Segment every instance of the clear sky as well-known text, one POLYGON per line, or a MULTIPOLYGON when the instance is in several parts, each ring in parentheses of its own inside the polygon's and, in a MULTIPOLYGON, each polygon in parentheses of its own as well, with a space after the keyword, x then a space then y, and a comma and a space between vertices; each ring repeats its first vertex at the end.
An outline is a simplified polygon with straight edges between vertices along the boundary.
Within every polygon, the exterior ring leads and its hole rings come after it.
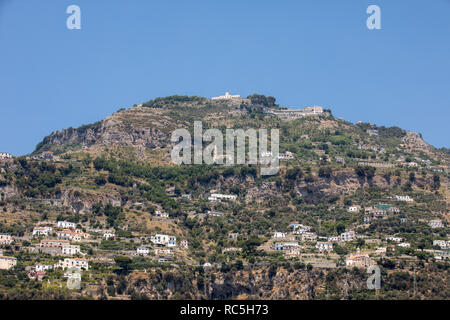
POLYGON ((360 120, 386 126, 396 125, 406 129, 422 133, 425 140, 437 147, 449 147, 450 123, 450 0, 444 0, 218 0, 47 0, 43 1, 21 0, 0 0, 0 151, 20 155, 32 152, 36 144, 52 131, 98 121, 119 109, 157 97, 175 94, 185 95, 216 96, 226 91, 244 96, 255 93, 275 96, 280 105, 296 107, 319 105, 332 109, 335 115, 353 122, 360 120), (366 26, 366 8, 373 3, 381 7, 382 30, 368 30, 366 26), (81 30, 68 30, 66 26, 66 8, 73 3, 81 8, 81 30))

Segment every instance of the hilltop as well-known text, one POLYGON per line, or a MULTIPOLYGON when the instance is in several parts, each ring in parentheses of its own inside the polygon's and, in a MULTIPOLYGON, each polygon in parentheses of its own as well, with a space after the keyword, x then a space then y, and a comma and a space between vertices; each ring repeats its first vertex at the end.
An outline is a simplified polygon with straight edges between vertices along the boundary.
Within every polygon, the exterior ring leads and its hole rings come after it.
POLYGON ((218 99, 178 96, 159 98, 118 111, 100 122, 54 132, 42 140, 30 156, 0 160, 0 232, 11 237, 3 247, 3 254, 17 259, 17 265, 3 274, 4 281, 0 281, 0 296, 12 297, 18 289, 15 285, 40 263, 55 265, 56 270, 46 271, 46 281, 24 287, 28 294, 38 295, 86 296, 114 299, 146 298, 333 299, 345 298, 372 299, 375 293, 365 288, 365 267, 375 263, 382 269, 384 286, 378 295, 393 298, 449 298, 450 292, 448 287, 449 211, 449 154, 446 149, 437 149, 425 142, 419 134, 396 127, 385 127, 367 123, 352 123, 335 117, 332 110, 314 106, 298 111, 277 106, 275 98, 255 94, 246 98, 227 95, 218 99), (258 165, 175 165, 169 156, 174 144, 170 140, 173 130, 183 128, 192 133, 194 121, 202 121, 203 129, 216 128, 224 133, 227 128, 280 129, 280 171, 274 176, 261 176, 258 165), (58 262, 65 254, 45 249, 45 240, 61 238, 62 231, 56 221, 74 222, 73 230, 85 238, 71 237, 67 240, 76 248, 71 257, 84 257, 89 264, 89 270, 84 271, 82 290, 59 292, 65 281, 58 262), (411 270, 417 270, 417 292, 413 291, 411 270), (45 235, 35 229, 44 226, 53 229, 45 235))

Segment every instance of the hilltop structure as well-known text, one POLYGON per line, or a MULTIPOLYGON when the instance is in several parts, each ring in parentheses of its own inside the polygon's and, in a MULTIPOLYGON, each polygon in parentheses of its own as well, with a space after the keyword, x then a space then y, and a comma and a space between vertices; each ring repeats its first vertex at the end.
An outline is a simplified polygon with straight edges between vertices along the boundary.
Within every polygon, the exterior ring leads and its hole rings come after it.
POLYGON ((320 115, 324 112, 322 107, 320 106, 309 106, 305 108, 300 110, 290 109, 276 109, 278 110, 268 108, 264 111, 268 114, 270 114, 286 120, 294 120, 300 118, 302 118, 308 116, 320 115))
POLYGON ((232 95, 228 92, 226 92, 225 95, 216 97, 212 97, 211 101, 212 100, 227 100, 242 99, 240 95, 232 95))

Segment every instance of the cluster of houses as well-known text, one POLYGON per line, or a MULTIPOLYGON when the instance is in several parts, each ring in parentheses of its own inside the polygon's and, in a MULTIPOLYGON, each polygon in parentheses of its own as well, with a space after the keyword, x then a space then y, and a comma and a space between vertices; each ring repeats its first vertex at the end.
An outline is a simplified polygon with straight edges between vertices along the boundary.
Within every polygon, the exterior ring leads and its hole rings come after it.
MULTIPOLYGON (((338 236, 334 236, 324 239, 327 241, 317 241, 318 237, 316 233, 311 231, 312 227, 300 224, 293 223, 289 226, 293 231, 291 236, 284 232, 274 232, 272 238, 275 240, 290 240, 296 236, 300 238, 302 242, 316 242, 315 248, 321 253, 324 252, 329 252, 333 251, 333 243, 338 242, 347 242, 355 240, 357 236, 355 232, 351 230, 342 233, 338 236)), ((292 256, 299 255, 301 247, 297 242, 288 241, 278 242, 273 242, 273 249, 277 251, 283 251, 284 256, 292 256)))
MULTIPOLYGON (((157 246, 152 250, 157 257, 159 263, 167 263, 173 261, 173 250, 177 245, 177 237, 173 236, 161 234, 157 234, 150 237, 150 241, 157 246)), ((151 250, 150 248, 143 246, 136 248, 136 254, 140 256, 147 256, 150 254, 151 250)), ((178 247, 184 249, 188 249, 188 240, 181 240, 178 247)))
POLYGON ((12 159, 12 155, 8 153, 2 152, 0 152, 0 160, 5 160, 12 159))

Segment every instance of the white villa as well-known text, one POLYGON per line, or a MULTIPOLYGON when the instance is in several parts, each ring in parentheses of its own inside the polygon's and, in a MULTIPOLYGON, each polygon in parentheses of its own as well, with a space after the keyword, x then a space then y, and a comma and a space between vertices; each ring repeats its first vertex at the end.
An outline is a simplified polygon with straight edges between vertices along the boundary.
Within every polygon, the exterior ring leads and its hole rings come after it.
POLYGON ((339 242, 340 238, 339 236, 330 236, 332 237, 328 237, 328 242, 339 242))
POLYGON ((47 271, 53 269, 53 266, 49 265, 48 265, 39 264, 34 267, 35 271, 47 271))
POLYGON ((405 242, 398 244, 399 247, 403 247, 408 248, 410 247, 410 243, 405 242))
POLYGON ((410 202, 415 201, 412 198, 407 195, 405 196, 401 196, 397 195, 394 197, 397 201, 401 201, 410 202))
POLYGON ((213 192, 209 198, 208 196, 208 200, 211 202, 225 200, 235 201, 237 199, 237 195, 229 195, 214 193, 213 192))
POLYGON ((65 221, 59 221, 57 222, 57 226, 58 228, 69 229, 75 229, 76 227, 76 223, 65 221))
POLYGON ((155 216, 161 217, 164 218, 169 218, 169 214, 168 213, 157 210, 155 212, 155 216))
POLYGON ((158 234, 156 235, 151 237, 151 242, 158 245, 165 245, 169 247, 176 247, 176 237, 174 236, 164 235, 158 234))
POLYGON ((294 157, 292 153, 288 151, 284 152, 286 153, 279 153, 278 155, 278 159, 281 160, 290 160, 294 159, 294 157))
POLYGON ((137 249, 137 253, 138 255, 142 255, 146 256, 150 253, 150 249, 145 247, 140 247, 138 248, 137 249))
POLYGON ((333 251, 333 244, 330 242, 317 242, 316 247, 319 251, 320 252, 329 251, 333 251))
POLYGON ((442 221, 438 220, 432 220, 428 222, 428 224, 431 228, 435 229, 433 228, 442 228, 444 227, 444 223, 443 225, 442 221))
POLYGON ((75 268, 87 270, 89 269, 89 267, 87 259, 81 258, 65 258, 64 260, 60 260, 55 266, 55 268, 60 268, 65 269, 73 267, 75 268))
POLYGON ((17 259, 14 257, 12 257, 0 256, 0 270, 9 270, 16 266, 17 263, 17 259))
POLYGON ((440 240, 433 240, 433 246, 437 246, 444 250, 446 249, 450 249, 450 241, 440 240))
POLYGON ((375 263, 372 259, 371 260, 367 254, 358 254, 350 256, 346 260, 346 266, 348 267, 365 268, 370 266, 371 265, 375 264, 375 263))
POLYGON ((52 227, 37 227, 33 229, 33 231, 32 235, 35 236, 48 236, 51 231, 52 233, 53 229, 52 227))
POLYGON ((404 240, 400 237, 390 236, 391 237, 387 237, 386 240, 388 240, 398 243, 402 242, 404 240))
POLYGON ((349 232, 345 232, 340 235, 340 241, 342 242, 353 241, 356 237, 356 233, 353 231, 347 231, 349 232))
POLYGON ((302 241, 315 241, 317 238, 317 234, 313 232, 305 232, 303 233, 302 234, 302 241))
POLYGON ((111 239, 115 239, 116 236, 115 233, 107 232, 103 234, 103 238, 105 238, 107 240, 111 239))
POLYGON ((348 212, 359 212, 361 210, 361 206, 357 205, 353 206, 351 206, 348 208, 348 212))
POLYGON ((0 152, 0 159, 4 160, 9 159, 13 158, 12 157, 12 155, 8 153, 0 152))
POLYGON ((80 246, 78 245, 64 245, 62 248, 62 255, 70 256, 75 255, 80 253, 80 246))
POLYGON ((76 242, 80 242, 81 240, 81 235, 71 230, 66 229, 66 230, 59 231, 55 234, 57 234, 57 238, 61 240, 68 240, 76 242))
POLYGON ((284 238, 286 237, 286 233, 282 232, 275 232, 273 236, 274 239, 280 238, 284 238))
POLYGON ((377 255, 381 255, 386 254, 387 250, 387 248, 385 247, 379 247, 375 250, 374 254, 377 255))
POLYGON ((9 234, 4 234, 0 233, 0 245, 8 245, 12 243, 13 241, 12 236, 9 234))

